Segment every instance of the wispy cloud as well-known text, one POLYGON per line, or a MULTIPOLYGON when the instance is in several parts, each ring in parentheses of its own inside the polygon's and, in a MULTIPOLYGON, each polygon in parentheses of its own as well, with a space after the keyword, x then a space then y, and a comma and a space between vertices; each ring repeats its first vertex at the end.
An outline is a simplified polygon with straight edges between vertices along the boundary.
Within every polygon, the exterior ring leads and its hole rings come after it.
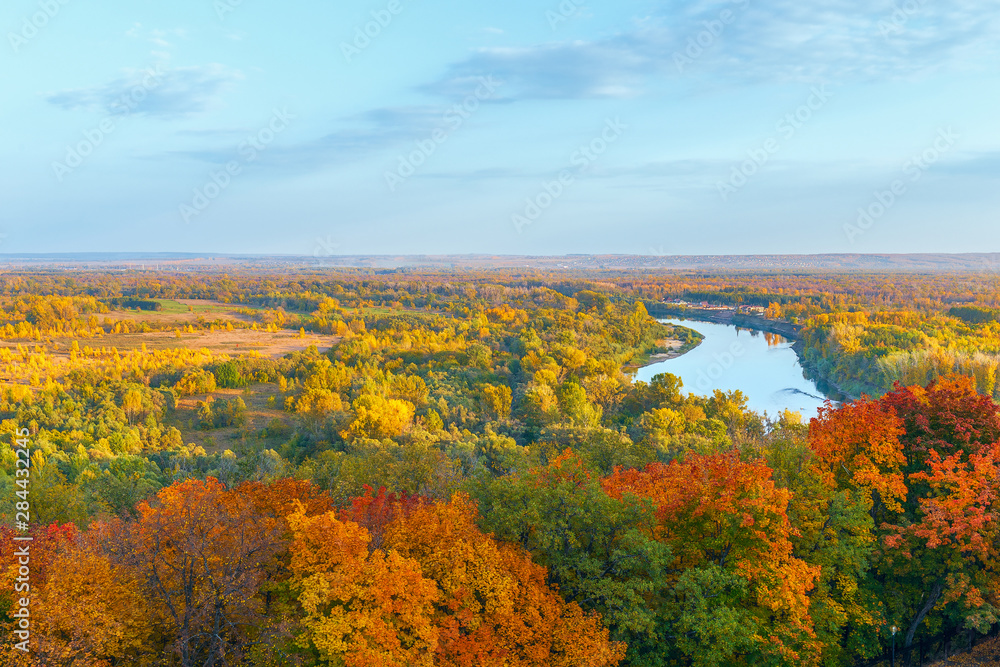
POLYGON ((465 94, 480 76, 494 76, 505 84, 501 99, 531 98, 536 99, 572 99, 610 97, 627 97, 636 94, 644 74, 651 64, 648 56, 635 49, 625 48, 618 39, 604 42, 583 42, 511 48, 481 48, 464 61, 452 65, 442 79, 421 87, 424 92, 449 97, 465 94))
POLYGON ((183 116, 204 111, 212 106, 224 92, 243 76, 240 72, 219 64, 170 68, 162 68, 156 74, 155 85, 150 85, 147 80, 152 70, 128 70, 123 77, 102 85, 56 92, 44 96, 48 102, 67 110, 113 111, 123 98, 128 98, 137 87, 143 89, 142 100, 133 98, 132 112, 149 116, 170 117, 183 116))
MULTIPOLYGON (((420 138, 441 125, 443 112, 440 108, 427 106, 380 108, 346 118, 341 122, 351 127, 337 130, 312 140, 286 146, 272 146, 259 160, 260 165, 307 169, 319 168, 335 164, 347 164, 388 146, 420 138)), ((203 150, 175 152, 175 154, 215 164, 220 164, 232 159, 237 150, 236 146, 203 150)), ((225 133, 239 135, 241 131, 235 130, 225 133)), ((221 136, 221 131, 211 131, 221 136)))
POLYGON ((166 32, 161 30, 153 30, 149 38, 149 41, 156 46, 164 48, 171 46, 171 43, 166 40, 166 32))
POLYGON ((657 14, 634 23, 630 29, 600 40, 551 43, 521 47, 477 49, 464 59, 451 65, 440 79, 420 88, 426 92, 452 96, 477 76, 492 75, 503 81, 506 99, 573 99, 634 96, 641 93, 653 78, 711 75, 724 80, 797 82, 846 79, 872 81, 911 77, 919 74, 968 66, 973 62, 984 68, 996 63, 1000 49, 1000 0, 964 0, 945 4, 911 0, 917 8, 893 19, 901 4, 893 0, 835 0, 819 5, 790 0, 707 2, 688 3, 672 0, 657 14), (689 68, 677 68, 677 57, 692 53, 698 54, 689 68))
MULTIPOLYGON (((749 5, 720 38, 716 48, 710 49, 701 65, 723 71, 730 78, 805 81, 825 79, 852 79, 872 81, 909 77, 920 73, 960 67, 968 63, 995 60, 998 54, 997 39, 1000 34, 1000 2, 996 0, 968 0, 946 3, 917 0, 907 3, 890 0, 835 0, 819 5, 786 0, 770 0, 749 5), (894 16, 900 7, 912 5, 915 9, 894 16)), ((691 16, 696 26, 719 12, 719 4, 705 6, 691 16)))

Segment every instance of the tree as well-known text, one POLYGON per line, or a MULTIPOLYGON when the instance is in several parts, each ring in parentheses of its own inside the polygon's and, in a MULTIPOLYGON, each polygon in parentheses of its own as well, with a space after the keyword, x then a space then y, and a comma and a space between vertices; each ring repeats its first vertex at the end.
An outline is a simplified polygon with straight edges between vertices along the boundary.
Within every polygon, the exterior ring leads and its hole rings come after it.
POLYGON ((837 408, 828 405, 820 409, 819 416, 810 424, 809 435, 810 446, 817 456, 815 463, 831 488, 848 488, 859 500, 864 501, 875 522, 882 522, 901 510, 907 491, 903 470, 906 459, 899 437, 903 432, 901 420, 882 402, 863 399, 837 408))
POLYGON ((970 378, 945 378, 923 387, 899 387, 877 401, 864 400, 840 409, 824 411, 810 428, 810 442, 818 456, 818 462, 833 488, 846 490, 867 500, 879 546, 873 569, 872 596, 888 601, 887 619, 904 627, 903 648, 910 648, 920 627, 930 633, 949 632, 957 628, 985 630, 1000 617, 997 601, 985 593, 1000 586, 996 545, 1000 535, 1000 518, 996 482, 1000 477, 1000 417, 993 402, 978 394, 970 378))
POLYGON ((522 546, 547 570, 546 581, 566 599, 579 604, 584 610, 599 613, 613 640, 627 642, 629 664, 642 664, 637 656, 654 651, 667 639, 658 634, 657 607, 654 601, 664 594, 666 567, 670 561, 669 546, 652 538, 653 514, 651 506, 633 497, 616 499, 607 495, 596 478, 587 471, 579 457, 568 449, 563 455, 519 478, 505 478, 481 484, 476 494, 481 510, 480 526, 501 540, 522 546))
POLYGON ((214 374, 206 370, 201 369, 197 369, 188 372, 175 384, 174 389, 180 396, 188 396, 198 394, 207 394, 215 391, 217 387, 216 379, 214 374))
POLYGON ((791 420, 782 419, 747 455, 764 457, 773 471, 775 483, 791 492, 787 513, 796 531, 790 535, 794 555, 821 569, 810 597, 810 612, 818 638, 823 646, 823 664, 845 666, 875 658, 881 654, 880 632, 885 626, 884 607, 871 585, 872 565, 877 546, 873 520, 870 514, 872 503, 871 494, 858 493, 851 485, 840 488, 830 483, 830 470, 811 449, 808 440, 810 429, 791 420))
POLYGON ((128 390, 124 395, 122 401, 122 408, 126 415, 129 425, 134 424, 139 415, 143 410, 143 394, 137 389, 133 388, 128 390))
POLYGON ((691 456, 667 465, 652 463, 643 470, 621 470, 603 481, 604 488, 615 499, 631 495, 650 499, 656 506, 657 524, 651 534, 671 546, 672 593, 664 605, 665 632, 674 640, 686 637, 695 624, 691 617, 704 615, 706 602, 714 615, 740 620, 724 627, 740 627, 739 637, 726 632, 712 633, 716 643, 674 641, 667 651, 691 664, 708 665, 719 660, 733 664, 816 664, 820 650, 809 614, 809 595, 819 571, 792 554, 792 527, 786 514, 790 493, 774 485, 769 468, 761 462, 743 462, 734 452, 703 456, 691 456), (694 605, 690 595, 708 597, 694 605))
POLYGON ((487 426, 486 432, 478 438, 475 453, 481 464, 486 470, 494 476, 499 477, 506 475, 523 466, 526 455, 525 449, 517 445, 516 441, 508 436, 497 434, 487 426))
POLYGON ((411 425, 415 412, 413 404, 399 399, 387 399, 377 395, 365 394, 356 399, 352 405, 356 417, 342 434, 345 439, 351 440, 361 438, 379 439, 397 437, 403 434, 411 425))
POLYGON ((137 503, 147 498, 162 487, 159 468, 155 463, 139 456, 121 456, 112 460, 104 471, 92 470, 85 471, 83 485, 84 489, 95 495, 103 509, 122 518, 138 518, 137 503))
POLYGON ((261 613, 262 605, 258 595, 270 562, 280 551, 281 526, 274 518, 258 515, 251 500, 244 495, 228 491, 213 477, 204 481, 190 480, 177 483, 160 491, 153 500, 141 502, 138 507, 140 518, 116 555, 130 564, 148 583, 149 598, 165 621, 170 634, 169 649, 184 667, 220 662, 226 664, 235 663, 270 627, 261 613))
POLYGON ((579 455, 588 468, 603 475, 609 474, 619 467, 630 468, 641 467, 656 459, 656 452, 644 443, 635 443, 623 432, 602 427, 578 427, 562 425, 555 425, 541 431, 537 442, 531 446, 537 460, 543 464, 556 459, 569 449, 579 455))
POLYGON ((302 607, 305 611, 303 645, 314 648, 322 659, 334 662, 340 660, 349 667, 387 667, 432 666, 439 633, 432 621, 433 603, 440 597, 435 583, 424 578, 418 563, 393 551, 369 550, 370 534, 356 523, 339 520, 333 511, 307 518, 301 507, 288 518, 296 539, 291 544, 291 567, 302 607))
POLYGON ((108 532, 121 530, 121 524, 93 525, 89 533, 64 542, 56 551, 49 574, 32 613, 37 622, 35 627, 33 653, 45 665, 50 666, 130 664, 138 667, 155 664, 159 657, 154 639, 158 620, 144 594, 143 582, 137 572, 111 560, 101 547, 102 535, 108 532))
POLYGON ((487 384, 483 386, 483 398, 488 416, 492 420, 505 420, 509 418, 511 413, 512 397, 512 393, 510 387, 502 385, 493 385, 487 384))
POLYGON ((575 602, 565 602, 546 582, 545 569, 533 563, 529 555, 518 547, 499 543, 476 527, 476 508, 467 497, 457 494, 451 501, 420 505, 399 516, 387 527, 385 545, 388 550, 418 563, 425 578, 436 583, 441 595, 435 602, 435 621, 439 634, 435 663, 442 666, 477 665, 511 666, 598 667, 618 664, 624 652, 624 645, 608 641, 608 633, 597 616, 585 614, 575 602))
POLYGON ((583 387, 575 382, 564 382, 557 390, 557 397, 560 410, 564 418, 574 425, 592 427, 599 425, 601 417, 601 409, 590 402, 583 387))
MULTIPOLYGON (((3 632, 0 642, 0 653, 3 657, 4 664, 33 667, 38 664, 27 654, 14 646, 19 642, 32 639, 31 634, 34 630, 28 629, 28 638, 16 636, 15 630, 23 630, 14 614, 15 610, 24 606, 17 603, 24 593, 28 593, 37 601, 33 592, 43 591, 56 563, 56 558, 65 544, 73 542, 79 533, 73 524, 53 524, 48 525, 34 524, 27 534, 16 532, 9 526, 0 527, 0 628, 3 632), (31 537, 27 566, 22 561, 23 555, 18 553, 25 545, 14 540, 14 536, 31 537), (26 574, 21 570, 22 566, 30 571, 26 574)), ((34 610, 29 603, 29 613, 34 614, 34 610)))
POLYGON ((1000 537, 1000 516, 996 480, 1000 478, 1000 420, 996 403, 978 393, 971 377, 948 377, 935 380, 925 387, 898 387, 881 401, 898 415, 905 429, 900 438, 905 455, 909 492, 903 514, 885 530, 885 567, 895 567, 898 574, 885 582, 908 600, 907 607, 894 609, 910 617, 904 642, 908 648, 921 624, 938 604, 950 619, 936 619, 932 628, 947 623, 984 632, 1000 618, 997 600, 983 593, 999 587, 997 541, 1000 537))
POLYGON ((56 463, 49 461, 41 450, 36 450, 31 459, 31 521, 43 524, 72 522, 82 526, 86 524, 88 511, 76 484, 70 484, 56 463))
MULTIPOLYGON (((246 386, 247 382, 243 377, 241 370, 237 363, 232 361, 227 361, 217 366, 213 372, 218 386, 224 388, 238 388, 246 386)), ((228 330, 232 330, 231 324, 227 324, 228 330)))
POLYGON ((885 408, 893 411, 901 421, 902 431, 900 435, 906 458, 906 472, 921 470, 931 449, 944 456, 960 451, 968 454, 1000 441, 1000 417, 996 404, 987 396, 979 395, 971 377, 951 376, 934 380, 925 387, 916 386, 904 387, 897 385, 894 391, 887 394, 879 401, 885 408))

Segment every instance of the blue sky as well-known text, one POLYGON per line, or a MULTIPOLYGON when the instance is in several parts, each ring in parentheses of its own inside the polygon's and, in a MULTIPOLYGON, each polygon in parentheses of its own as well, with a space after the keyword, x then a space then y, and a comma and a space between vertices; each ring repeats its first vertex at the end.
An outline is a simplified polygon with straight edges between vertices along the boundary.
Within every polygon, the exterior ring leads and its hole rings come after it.
POLYGON ((883 0, 667 2, 663 1, 451 3, 422 0, 266 3, 261 0, 6 0, 0 10, 0 212, 1 252, 200 251, 310 255, 448 253, 525 254, 602 253, 667 254, 997 251, 1000 247, 1000 123, 1000 1, 883 0))

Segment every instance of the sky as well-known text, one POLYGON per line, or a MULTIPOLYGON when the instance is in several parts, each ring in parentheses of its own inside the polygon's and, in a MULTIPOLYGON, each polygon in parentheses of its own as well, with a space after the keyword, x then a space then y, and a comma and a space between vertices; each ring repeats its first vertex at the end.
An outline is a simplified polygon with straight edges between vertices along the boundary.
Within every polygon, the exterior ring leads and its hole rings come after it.
POLYGON ((372 254, 759 254, 784 253, 981 252, 1000 250, 1000 0, 785 0, 659 1, 507 0, 501 3, 446 3, 435 0, 362 0, 271 2, 260 0, 3 0, 0 17, 0 253, 111 251, 285 254, 314 256, 372 254))

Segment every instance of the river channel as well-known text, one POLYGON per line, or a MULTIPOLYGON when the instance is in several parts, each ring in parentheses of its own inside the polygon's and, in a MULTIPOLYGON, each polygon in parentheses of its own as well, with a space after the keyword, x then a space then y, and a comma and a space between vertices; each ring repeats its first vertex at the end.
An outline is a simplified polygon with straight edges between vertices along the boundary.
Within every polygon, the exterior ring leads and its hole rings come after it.
POLYGON ((670 373, 682 379, 685 393, 709 395, 716 389, 727 391, 740 390, 747 396, 749 408, 775 418, 784 408, 800 412, 805 422, 814 417, 827 398, 812 380, 806 378, 797 354, 792 348, 792 342, 777 334, 739 328, 732 325, 676 319, 662 319, 661 322, 680 325, 697 331, 705 337, 702 343, 682 356, 649 365, 638 369, 635 380, 648 382, 653 376, 662 373, 670 373))

